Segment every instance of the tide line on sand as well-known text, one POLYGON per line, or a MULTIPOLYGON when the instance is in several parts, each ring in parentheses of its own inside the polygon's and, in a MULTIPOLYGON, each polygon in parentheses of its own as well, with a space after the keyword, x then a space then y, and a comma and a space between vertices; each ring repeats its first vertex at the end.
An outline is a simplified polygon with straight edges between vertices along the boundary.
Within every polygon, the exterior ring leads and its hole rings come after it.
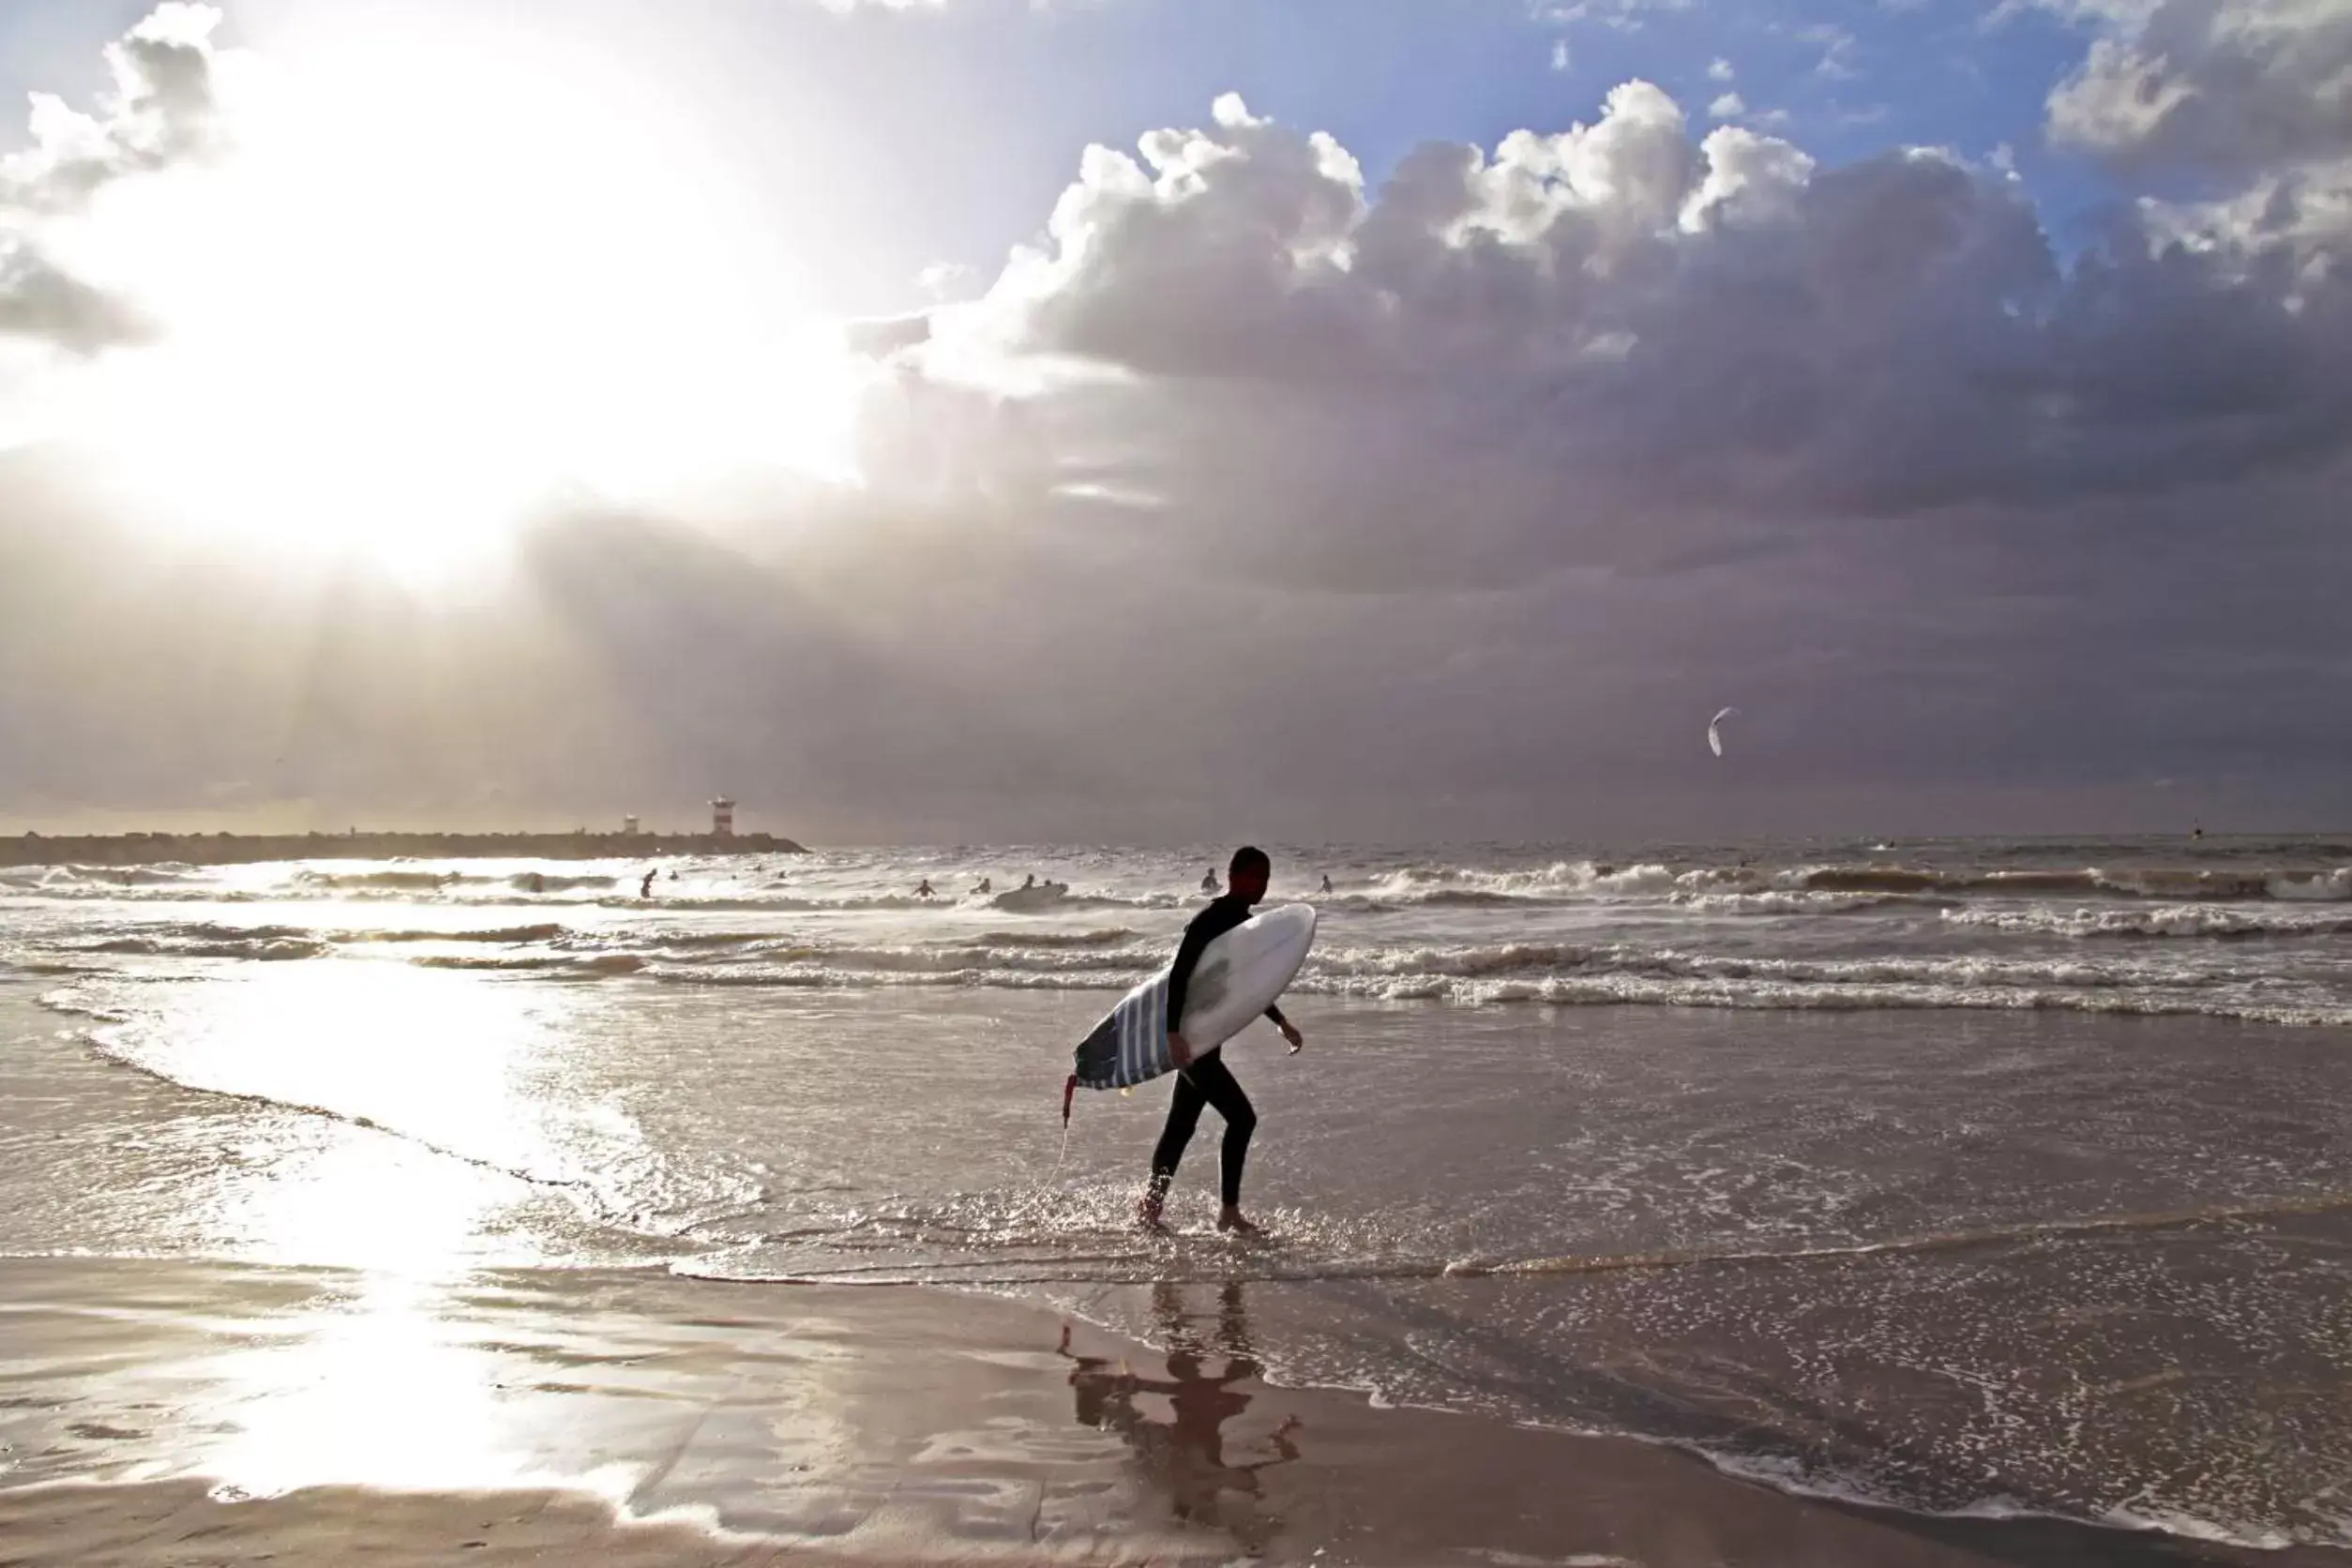
POLYGON ((1163 1334, 1148 1349, 1018 1304, 937 1292, 734 1288, 641 1272, 503 1271, 438 1283, 406 1275, 159 1260, 0 1259, 0 1300, 12 1356, 0 1374, 0 1440, 18 1462, 0 1475, 0 1534, 23 1568, 165 1568, 196 1560, 510 1564, 576 1560, 641 1565, 976 1562, 1601 1562, 1958 1568, 1967 1563, 2343 1567, 2352 1557, 2312 1549, 2268 1553, 2046 1519, 1937 1519, 1773 1492, 1732 1478, 1676 1451, 1270 1386, 1259 1380, 1243 1289, 1152 1288, 1163 1334))

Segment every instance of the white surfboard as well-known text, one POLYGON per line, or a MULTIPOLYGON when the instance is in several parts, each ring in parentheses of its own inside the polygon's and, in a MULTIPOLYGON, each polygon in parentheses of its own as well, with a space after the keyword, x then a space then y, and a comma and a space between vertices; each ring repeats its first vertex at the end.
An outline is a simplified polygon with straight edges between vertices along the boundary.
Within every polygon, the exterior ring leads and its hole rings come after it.
MULTIPOLYGON (((1318 913, 1311 905, 1292 904, 1263 911, 1209 943, 1200 955, 1187 988, 1185 1013, 1179 1028, 1197 1056, 1225 1043, 1271 1005, 1294 979, 1313 942, 1318 913)), ((1148 1080, 1175 1068, 1168 1046, 1167 990, 1171 970, 1165 970, 1130 990, 1076 1048, 1074 1083, 1094 1089, 1123 1088, 1148 1080)))

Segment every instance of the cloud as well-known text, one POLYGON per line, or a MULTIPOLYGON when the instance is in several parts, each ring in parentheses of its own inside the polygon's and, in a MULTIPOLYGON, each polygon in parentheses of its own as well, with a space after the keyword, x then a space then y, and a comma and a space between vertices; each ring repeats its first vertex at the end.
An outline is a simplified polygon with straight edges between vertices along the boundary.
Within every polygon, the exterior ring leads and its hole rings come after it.
POLYGON ((32 98, 29 148, 0 159, 0 336, 42 342, 80 354, 152 338, 154 326, 135 307, 66 270, 43 241, 44 229, 84 209, 107 187, 135 176, 153 174, 208 154, 219 135, 211 34, 221 19, 216 8, 170 0, 104 51, 110 80, 94 114, 78 112, 54 96, 36 93, 32 98))
POLYGON ((1537 22, 1559 25, 1591 23, 1624 32, 1639 31, 1652 13, 1683 11, 1692 8, 1696 0, 1531 0, 1530 14, 1537 22))
POLYGON ((1571 53, 1567 42, 1564 38, 1556 40, 1553 45, 1550 57, 1550 68, 1556 72, 1565 72, 1571 68, 1572 61, 1571 53))
POLYGON ((2000 0, 1984 17, 1983 25, 1988 29, 2010 24, 2029 12, 2048 15, 2072 27, 2095 27, 2138 25, 2165 0, 2000 0))
POLYGON ((842 324, 843 339, 852 353, 871 358, 883 358, 924 342, 931 337, 932 322, 929 312, 915 312, 898 316, 856 319, 842 324))
POLYGON ((1720 83, 1729 83, 1735 79, 1736 71, 1732 63, 1726 58, 1718 56, 1711 61, 1707 70, 1709 80, 1720 83))
POLYGON ((923 267, 916 277, 917 287, 927 296, 935 300, 943 300, 968 293, 984 280, 977 269, 962 263, 938 262, 923 267))
MULTIPOLYGON (((1818 746, 1790 778, 1971 778, 1984 787, 2209 774, 2225 753, 2275 761, 2272 788, 2319 800, 2339 764, 2292 717, 2342 679, 2329 596, 2352 586, 2332 499, 2352 471, 2352 306, 2342 252, 2314 223, 2232 239, 2229 212, 2134 207, 2076 261, 2062 260, 2018 182, 1940 151, 1904 149, 1837 164, 1748 126, 1698 131, 1669 94, 1631 82, 1591 122, 1479 146, 1426 143, 1374 185, 1341 145, 1222 100, 1205 124, 1085 153, 1038 246, 1017 256, 982 300, 943 309, 905 371, 973 430, 970 390, 1030 366, 1026 389, 996 395, 1033 443, 1019 475, 964 459, 990 509, 975 537, 1060 541, 1030 563, 1036 600, 1099 611, 1106 583, 1147 582, 1207 618, 1163 633, 1146 611, 1122 636, 1217 648, 1234 692, 1184 699, 1172 733, 1278 735, 1316 760, 1250 757, 1224 783, 1366 804, 1345 767, 1429 804, 1480 780, 1475 822, 1530 821, 1564 788, 1609 798, 1646 776, 1642 736, 1738 676, 1772 688, 1818 746), (1250 669, 1280 669, 1295 707, 1259 698, 1250 669), (1314 625, 1314 655, 1273 627, 1314 625)), ((1080 683, 1095 694, 1150 686, 1114 659, 1080 683)), ((957 506, 952 481, 926 491, 943 516, 957 506)), ((904 436, 925 451, 919 408, 904 436)))
POLYGON ((2054 143, 2096 155, 2116 170, 2224 192, 2197 199, 2142 199, 2137 220, 2153 243, 2199 255, 2207 271, 2250 287, 2262 279, 2304 331, 2329 331, 2352 238, 2352 7, 2334 0, 2157 0, 2111 15, 2082 67, 2049 95, 2047 129, 2054 143))
POLYGON ((1801 41, 1817 44, 1822 47, 1823 53, 1814 68, 1815 74, 1833 80, 1852 79, 1857 73, 1853 61, 1858 45, 1857 38, 1849 31, 1834 24, 1819 23, 1799 29, 1795 36, 1801 41))
POLYGON ((36 339, 83 356, 114 346, 151 341, 158 335, 155 324, 128 302, 76 279, 29 245, 0 246, 0 337, 36 339))
POLYGON ((135 173, 156 172, 208 151, 217 128, 211 35, 221 19, 218 8, 169 0, 104 51, 111 81, 95 115, 83 113, 51 94, 33 94, 30 118, 31 148, 0 160, 0 209, 37 214, 76 210, 105 185, 135 173))
POLYGON ((2053 143, 2095 154, 2127 171, 2176 170, 2240 180, 2282 164, 2352 158, 2352 8, 2333 0, 2164 0, 2091 44, 2087 60, 2049 98, 2047 129, 2053 143))
POLYGON ((1745 113, 1747 105, 1741 96, 1737 91, 1721 94, 1709 104, 1710 117, 1720 120, 1737 118, 1745 113))
MULTIPOLYGON (((1613 91, 1600 118, 1556 134, 1516 132, 1492 150, 1429 143, 1407 157, 1377 193, 1331 137, 1295 133, 1225 99, 1208 127, 1145 137, 1138 158, 1093 147, 1051 216, 1046 246, 1018 256, 983 302, 939 319, 947 344, 985 339, 1004 353, 1096 364, 1124 380, 1079 384, 1048 400, 1078 461, 1118 469, 1125 490, 1157 497, 1164 523, 1214 533, 1243 559, 1358 585, 1438 574, 1494 581, 1549 565, 1667 559, 1743 535, 1784 543, 1811 519, 1878 520, 1959 508, 2050 506, 2340 460, 2352 415, 2352 289, 2344 271, 2266 264, 2274 237, 2227 242, 2225 213, 2148 208, 2073 267, 2062 266, 2020 187, 1940 151, 1910 150, 1824 167, 1784 139, 1726 126, 1696 141, 1681 109, 1659 87, 1634 82, 1613 91)), ((2329 245, 2314 219, 2296 244, 2329 245)))

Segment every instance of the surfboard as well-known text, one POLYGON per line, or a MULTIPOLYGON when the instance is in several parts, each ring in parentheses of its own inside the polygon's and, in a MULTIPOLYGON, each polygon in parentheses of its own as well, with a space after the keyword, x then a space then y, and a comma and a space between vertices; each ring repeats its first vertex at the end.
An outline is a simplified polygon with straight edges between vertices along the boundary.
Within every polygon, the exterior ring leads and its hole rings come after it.
MULTIPOLYGON (((1274 1002, 1296 975, 1313 942, 1318 913, 1311 905, 1291 904, 1262 911, 1208 944, 1197 963, 1187 988, 1185 1014, 1179 1027, 1197 1056, 1227 1042, 1274 1002)), ((1150 1080, 1175 1068, 1168 1045, 1167 991, 1172 970, 1172 965, 1130 990, 1076 1048, 1074 1083, 1095 1089, 1118 1089, 1150 1080)))

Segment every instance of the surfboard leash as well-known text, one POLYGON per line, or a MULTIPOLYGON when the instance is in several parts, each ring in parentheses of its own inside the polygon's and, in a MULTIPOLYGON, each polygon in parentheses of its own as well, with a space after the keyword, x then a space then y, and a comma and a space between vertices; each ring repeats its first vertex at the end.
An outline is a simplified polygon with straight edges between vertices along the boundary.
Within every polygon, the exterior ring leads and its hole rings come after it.
POLYGON ((1065 1080, 1062 1100, 1062 1125, 1063 1131, 1061 1150, 1055 1168, 1057 1175, 1066 1159, 1072 1105, 1078 1079, 1077 1074, 1073 1072, 1065 1080))

